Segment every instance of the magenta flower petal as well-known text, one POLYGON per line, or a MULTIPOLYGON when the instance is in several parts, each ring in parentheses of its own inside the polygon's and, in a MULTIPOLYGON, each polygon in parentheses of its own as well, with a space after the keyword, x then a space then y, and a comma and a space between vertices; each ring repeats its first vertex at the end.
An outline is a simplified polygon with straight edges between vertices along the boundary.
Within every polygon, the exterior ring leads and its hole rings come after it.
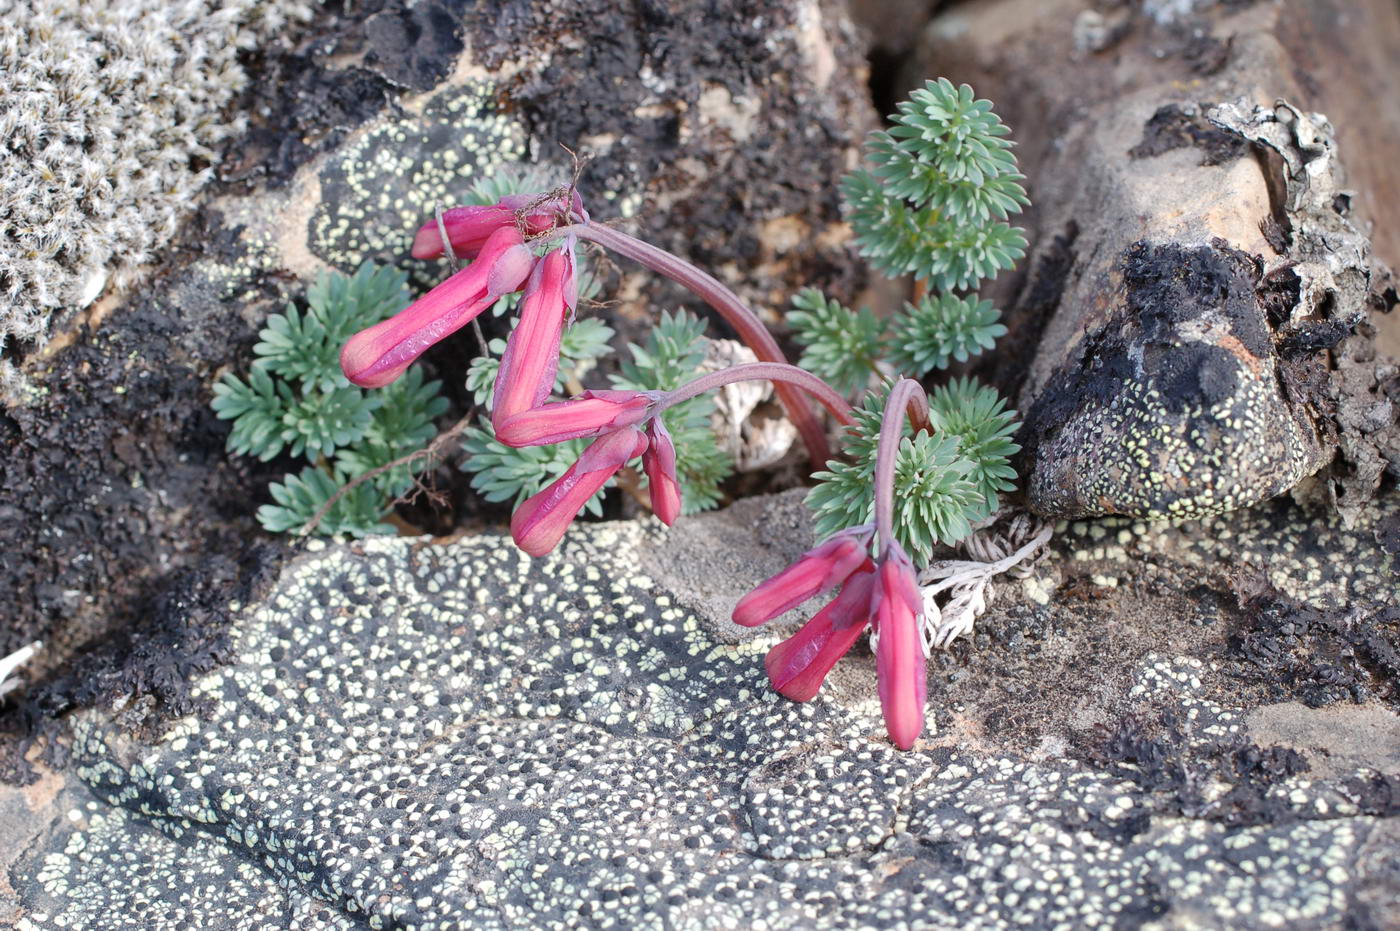
POLYGON ((381 387, 393 381, 428 348, 466 325, 494 301, 487 284, 497 261, 522 242, 519 232, 510 226, 491 234, 478 259, 450 277, 399 313, 352 336, 341 350, 340 361, 342 370, 351 382, 365 388, 381 387))
POLYGON ((875 577, 873 564, 869 559, 844 583, 838 596, 802 626, 797 633, 776 645, 767 654, 765 666, 774 689, 791 700, 802 702, 812 699, 837 661, 848 651, 868 625, 871 595, 875 577))
POLYGON ((511 520, 511 533, 517 545, 529 555, 538 557, 552 550, 558 543, 569 525, 590 498, 628 461, 644 452, 648 441, 640 430, 634 427, 627 427, 596 439, 560 478, 522 503, 516 510, 511 520))
POLYGON ((594 437, 642 422, 648 416, 653 398, 639 391, 585 391, 572 400, 544 404, 524 411, 506 419, 496 431, 497 440, 508 446, 521 447, 553 444, 576 438, 594 437))
POLYGON ((877 584, 872 595, 872 613, 878 634, 877 665, 878 691, 889 738, 898 748, 908 750, 923 731, 926 694, 926 662, 919 625, 920 601, 914 570, 906 555, 893 546, 888 549, 879 567, 877 584))
POLYGON ((681 513, 681 496, 677 473, 675 447, 667 429, 659 416, 651 420, 647 428, 649 443, 648 449, 643 455, 643 467, 648 480, 651 508, 658 518, 668 526, 672 526, 681 513))
POLYGON ((559 349, 565 317, 565 289, 574 272, 571 255, 564 249, 551 252, 536 265, 522 300, 518 322, 511 334, 501 359, 493 392, 492 413, 493 426, 499 437, 507 420, 544 402, 552 391, 558 364, 559 349))
POLYGON ((756 626, 843 582, 867 557, 868 530, 861 529, 839 533, 826 542, 802 555, 796 563, 761 583, 738 602, 732 615, 734 622, 744 626, 756 626))

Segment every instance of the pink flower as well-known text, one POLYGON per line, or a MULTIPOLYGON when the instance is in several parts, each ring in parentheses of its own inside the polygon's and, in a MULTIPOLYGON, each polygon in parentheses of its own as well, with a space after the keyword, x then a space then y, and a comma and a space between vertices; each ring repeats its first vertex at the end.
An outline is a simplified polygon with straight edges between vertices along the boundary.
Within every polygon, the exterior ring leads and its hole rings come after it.
POLYGON ((516 544, 530 556, 541 556, 553 549, 562 537, 569 524, 593 495, 630 460, 644 453, 649 443, 642 432, 633 425, 597 438, 560 478, 528 499, 516 509, 511 522, 511 531, 516 544))
POLYGON ((926 664, 919 624, 921 603, 914 569, 908 557, 896 543, 888 544, 880 563, 870 611, 878 634, 878 643, 876 653, 878 689, 887 730, 891 740, 898 748, 908 750, 923 731, 926 693, 926 664))
POLYGON ((682 504, 676 466, 676 456, 674 444, 660 416, 653 418, 647 426, 648 448, 643 455, 643 468, 648 479, 651 507, 658 518, 668 526, 672 526, 680 514, 682 504))
POLYGON ((862 527, 839 533, 826 542, 802 555, 797 562, 760 584, 737 603, 733 613, 733 621, 744 626, 757 626, 785 612, 807 600, 844 582, 868 557, 869 529, 862 527))
POLYGON ((395 380, 427 349, 467 324, 503 295, 519 289, 535 262, 514 226, 493 232, 482 247, 478 258, 393 317, 357 333, 346 342, 340 357, 342 370, 351 382, 365 388, 381 387, 395 380))
POLYGON ((577 299, 573 254, 571 244, 547 255, 536 267, 526 288, 517 323, 511 334, 501 359, 493 392, 492 421, 498 436, 503 432, 506 422, 517 415, 543 404, 553 389, 566 313, 575 306, 577 299))
MULTIPOLYGON (((475 258, 491 234, 502 228, 515 227, 528 237, 554 229, 562 220, 566 222, 570 211, 586 221, 588 217, 578 193, 573 191, 566 211, 563 198, 532 194, 513 195, 502 198, 497 204, 454 207, 443 212, 443 220, 454 255, 465 260, 475 258)), ((444 255, 440 228, 435 217, 423 224, 415 235, 411 251, 413 258, 431 259, 444 255)))
POLYGON ((496 429, 496 438, 506 446, 519 447, 554 444, 576 438, 595 437, 626 427, 640 424, 648 417, 654 398, 653 394, 623 390, 588 390, 569 400, 545 404, 521 412, 504 420, 496 429))
POLYGON ((838 596, 804 624, 797 633, 776 645, 768 652, 765 664, 773 689, 791 700, 802 702, 812 699, 837 661, 849 650, 868 625, 871 595, 875 578, 873 563, 867 558, 844 583, 838 596))

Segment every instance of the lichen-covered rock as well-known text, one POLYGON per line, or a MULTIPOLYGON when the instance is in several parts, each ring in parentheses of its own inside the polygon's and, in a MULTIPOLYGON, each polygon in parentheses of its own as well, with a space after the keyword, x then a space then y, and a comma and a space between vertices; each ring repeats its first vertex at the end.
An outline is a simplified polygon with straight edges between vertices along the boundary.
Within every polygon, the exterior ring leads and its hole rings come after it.
MULTIPOLYGON (((1317 96, 1339 101, 1353 90, 1340 82, 1322 91, 1303 81, 1279 38, 1310 4, 1189 4, 1104 11, 1074 0, 1037 5, 1032 16, 1010 15, 1011 2, 991 2, 951 11, 929 27, 924 50, 925 67, 968 80, 996 101, 1015 133, 1037 207, 1026 215, 1034 240, 1026 278, 999 283, 1009 308, 1007 348, 1035 355, 1020 389, 1028 496, 1032 509, 1049 516, 1189 517, 1228 511, 1289 491, 1329 462, 1337 448, 1336 389, 1329 382, 1326 355, 1375 308, 1385 307, 1386 271, 1372 260, 1370 241, 1353 216, 1333 126, 1313 110, 1317 96)), ((1332 10, 1330 30, 1316 38, 1326 48, 1348 33, 1342 12, 1332 10)), ((1357 158, 1370 163, 1370 144, 1353 132, 1357 158)), ((1366 4, 1377 19, 1389 24, 1394 15, 1366 4)))
MULTIPOLYGON (((884 739, 870 655, 852 654, 815 702, 794 705, 767 689, 761 659, 777 632, 736 633, 725 617, 691 609, 715 566, 698 560, 687 580, 682 556, 731 521, 735 535, 773 518, 775 559, 801 539, 792 495, 707 518, 708 527, 665 534, 654 522, 577 526, 554 555, 534 561, 494 534, 443 543, 395 539, 313 548, 289 567, 269 596, 239 608, 230 663, 195 682, 205 708, 148 740, 130 737, 106 708, 83 714, 76 731, 77 784, 60 800, 66 812, 9 867, 23 928, 169 929, 237 917, 240 927, 419 928, 955 926, 1139 924, 1338 927, 1377 919, 1399 887, 1383 852, 1400 809, 1398 678, 1378 680, 1366 706, 1372 741, 1341 748, 1308 709, 1240 688, 1223 657, 1224 627, 1161 617, 1170 637, 1131 640, 1114 581, 1101 611, 1082 612, 1067 580, 1081 565, 1105 583, 1115 557, 1103 545, 1150 550, 1148 562, 1206 579, 1191 561, 1211 535, 1081 526, 1029 581, 1005 585, 986 623, 1001 646, 934 663, 930 734, 912 753, 895 752, 884 739), (1069 646, 1063 695, 1049 682, 1013 698, 1001 690, 1028 665, 1056 670, 1055 645, 1069 646), (1038 595, 1061 588, 1044 609, 1038 595)), ((752 585, 767 567, 760 544, 734 582, 752 585)), ((1279 562, 1308 591, 1308 556, 1279 562)))

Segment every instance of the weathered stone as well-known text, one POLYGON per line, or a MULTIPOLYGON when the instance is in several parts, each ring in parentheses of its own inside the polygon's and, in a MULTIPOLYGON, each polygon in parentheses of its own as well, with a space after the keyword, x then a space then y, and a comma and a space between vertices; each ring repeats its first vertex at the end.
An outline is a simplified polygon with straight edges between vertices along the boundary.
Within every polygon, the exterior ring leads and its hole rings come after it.
POLYGON ((1340 746, 1236 670, 1230 645, 1250 617, 1209 594, 1180 595, 1180 579, 1212 583, 1221 545, 1249 558, 1292 530, 1297 549, 1270 554, 1272 579, 1315 601, 1344 598, 1364 613, 1394 590, 1360 575, 1353 553, 1371 531, 1329 527, 1320 543, 1301 534, 1296 510, 1248 512, 1227 524, 1088 523, 1067 527, 1054 551, 1025 582, 1002 583, 973 650, 934 655, 928 736, 910 753, 896 753, 884 739, 869 653, 854 651, 812 704, 791 704, 768 690, 760 661, 778 631, 742 631, 706 608, 722 553, 696 560, 697 546, 773 530, 722 571, 742 588, 809 541, 793 494, 682 523, 668 534, 652 522, 576 526, 555 555, 532 561, 494 534, 444 543, 392 539, 314 548, 290 566, 269 596, 239 609, 230 664, 196 681, 208 711, 176 722, 156 739, 133 739, 106 708, 81 715, 74 750, 91 798, 76 786, 61 799, 66 815, 9 869, 24 927, 173 928, 236 917, 243 927, 491 927, 960 926, 1131 924, 1336 927, 1378 921, 1400 888, 1386 846, 1400 808, 1400 775, 1395 770, 1400 668, 1374 678, 1364 706, 1332 712, 1370 720, 1372 740, 1327 759, 1340 746), (1102 590, 1089 600, 1074 591, 1081 573, 1102 590))
MULTIPOLYGON (((1310 110, 1354 93, 1340 78, 1323 92, 1297 76, 1292 47, 1278 40, 1310 4, 1168 4, 1104 13, 1076 0, 1029 5, 1008 0, 955 8, 929 26, 923 51, 923 68, 970 81, 1000 109, 1015 133, 1036 206, 1026 215, 1033 241, 1027 275, 998 284, 1009 305, 1009 346, 1035 355, 1020 389, 1028 496, 1033 509, 1051 516, 1179 517, 1223 512, 1286 492, 1330 461, 1336 448, 1336 388, 1329 383, 1325 355, 1364 319, 1386 282, 1345 190, 1331 124, 1310 110)), ((1328 32, 1314 38, 1323 48, 1341 45, 1345 16, 1336 9, 1328 32)), ((1364 4, 1385 35, 1400 34, 1400 21, 1376 4, 1364 4)), ((1370 149, 1355 132, 1348 137, 1356 149, 1370 149)))

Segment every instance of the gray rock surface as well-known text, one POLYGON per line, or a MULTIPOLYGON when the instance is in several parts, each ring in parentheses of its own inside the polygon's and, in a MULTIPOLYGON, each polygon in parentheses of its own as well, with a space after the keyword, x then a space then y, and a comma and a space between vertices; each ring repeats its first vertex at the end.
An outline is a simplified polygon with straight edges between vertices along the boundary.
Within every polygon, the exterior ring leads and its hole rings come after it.
MULTIPOLYGON (((1249 620, 1226 609, 1213 623, 1168 615, 1175 639, 1132 639, 1131 599, 1149 599, 1154 580, 1139 565, 1209 580, 1222 527, 1063 526, 1055 551, 1026 582, 1004 583, 973 647, 935 656, 930 673, 930 734, 910 753, 895 752, 884 739, 869 653, 848 656, 816 701, 798 706, 768 691, 760 660, 777 631, 740 631, 726 620, 716 578, 747 587, 806 542, 796 495, 782 495, 682 524, 669 535, 652 522, 579 525, 555 554, 534 562, 491 533, 447 542, 392 538, 309 548, 260 602, 238 607, 231 661, 195 684, 203 709, 145 740, 126 733, 108 708, 82 714, 75 730, 75 778, 54 803, 60 811, 8 867, 21 928, 416 928, 567 927, 704 928, 1097 926, 1380 927, 1400 888, 1393 848, 1400 805, 1400 731, 1393 680, 1372 679, 1364 703, 1311 708, 1252 687, 1227 646, 1249 620), (1068 703, 1049 681, 1063 661, 1087 668, 1099 694, 1068 703), (1367 741, 1328 738, 1326 720, 1365 722, 1367 741), (1085 596, 1080 573, 1103 592, 1085 596), (1007 675, 1025 690, 1008 696, 1007 675)), ((1279 558, 1277 577, 1319 598, 1348 589, 1354 609, 1370 611, 1387 589, 1350 584, 1346 559, 1311 570, 1308 540, 1279 558)), ((1296 513, 1234 522, 1235 534, 1250 538, 1296 513)))

